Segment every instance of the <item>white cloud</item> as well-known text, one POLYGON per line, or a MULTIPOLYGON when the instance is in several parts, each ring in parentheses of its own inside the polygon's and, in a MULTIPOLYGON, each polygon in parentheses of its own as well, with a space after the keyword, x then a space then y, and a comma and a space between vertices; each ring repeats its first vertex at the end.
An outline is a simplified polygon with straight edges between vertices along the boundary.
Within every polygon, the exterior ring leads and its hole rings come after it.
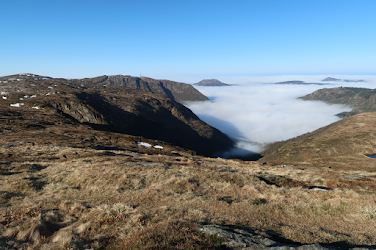
MULTIPOLYGON (((271 77, 245 77, 234 86, 224 87, 206 87, 194 86, 201 92, 210 98, 211 102, 193 102, 186 105, 203 120, 209 124, 219 129, 233 138, 237 139, 239 143, 239 147, 252 151, 259 152, 263 150, 262 144, 288 139, 317 129, 339 120, 340 119, 334 115, 344 111, 350 111, 351 108, 341 105, 330 105, 317 101, 304 101, 296 98, 313 92, 318 89, 343 86, 375 88, 376 84, 376 77, 366 76, 330 76, 341 79, 363 79, 368 81, 365 83, 350 83, 340 82, 329 85, 282 85, 268 84, 282 81, 295 80, 301 80, 306 82, 317 83, 328 76, 273 76, 271 77)), ((218 79, 224 82, 236 83, 236 78, 231 80, 226 80, 218 79)))

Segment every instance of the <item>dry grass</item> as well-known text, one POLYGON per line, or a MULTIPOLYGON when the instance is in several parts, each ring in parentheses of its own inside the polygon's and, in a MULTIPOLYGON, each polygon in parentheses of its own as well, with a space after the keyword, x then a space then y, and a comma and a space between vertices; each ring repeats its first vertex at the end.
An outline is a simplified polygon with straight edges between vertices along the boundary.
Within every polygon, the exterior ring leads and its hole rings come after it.
MULTIPOLYGON (((374 235, 376 198, 373 192, 360 192, 357 186, 342 186, 329 176, 335 175, 342 176, 349 173, 327 169, 308 171, 297 168, 283 169, 251 163, 202 158, 197 156, 193 159, 189 156, 179 156, 163 157, 166 165, 149 163, 161 163, 161 156, 140 154, 133 157, 129 151, 113 151, 113 156, 99 155, 97 149, 61 148, 65 155, 73 155, 71 151, 76 152, 79 157, 61 162, 27 162, 28 166, 34 164, 41 167, 37 170, 24 170, 16 174, 1 175, 1 192, 8 194, 3 196, 3 201, 1 229, 4 237, 36 246, 53 247, 59 245, 81 248, 88 246, 95 248, 108 245, 115 249, 125 246, 136 249, 153 249, 154 244, 173 244, 186 234, 194 235, 193 240, 181 246, 176 245, 177 249, 189 246, 206 246, 209 239, 200 237, 189 225, 193 223, 211 223, 269 229, 279 232, 284 237, 297 242, 308 243, 318 242, 327 243, 342 241, 358 245, 376 245, 376 239, 374 235), (334 189, 330 191, 310 191, 309 186, 327 186, 334 189), (224 168, 238 171, 236 172, 218 172, 224 168), (163 242, 159 243, 153 239, 163 237, 163 242), (146 165, 133 165, 138 162, 146 165)), ((52 146, 50 151, 58 150, 52 146)), ((50 152, 46 146, 44 152, 50 152)), ((12 163, 17 170, 17 163, 12 163)))
POLYGON ((261 154, 265 155, 262 161, 278 161, 286 163, 307 163, 322 167, 325 166, 330 166, 335 169, 375 171, 375 160, 366 156, 376 154, 376 145, 375 141, 376 135, 376 127, 374 126, 376 121, 376 112, 369 112, 356 115, 321 128, 313 132, 302 135, 283 142, 279 142, 268 146, 268 149, 261 154))
POLYGON ((200 235, 195 228, 196 224, 219 224, 268 229, 280 233, 282 237, 301 243, 323 243, 346 242, 350 245, 376 245, 374 230, 376 225, 375 173, 366 169, 324 168, 318 165, 300 163, 293 167, 279 168, 270 163, 263 165, 258 162, 248 162, 200 157, 175 147, 150 140, 143 140, 154 145, 159 144, 164 146, 163 150, 143 148, 136 145, 140 138, 94 130, 82 124, 66 124, 57 120, 53 125, 43 124, 44 128, 34 127, 23 129, 25 120, 33 118, 42 122, 52 118, 28 110, 23 120, 15 120, 13 124, 2 123, 2 135, 0 139, 0 221, 0 243, 2 247, 46 249, 122 249, 126 247, 136 249, 154 249, 168 245, 176 249, 212 249, 221 239, 200 235), (117 150, 95 148, 99 144, 116 146, 117 150), (325 187, 333 189, 326 191, 315 191, 309 187, 325 187), (354 176, 359 178, 350 179, 345 176, 354 176), (173 154, 170 150, 176 151, 180 154, 173 154), (182 242, 183 237, 190 239, 182 242))

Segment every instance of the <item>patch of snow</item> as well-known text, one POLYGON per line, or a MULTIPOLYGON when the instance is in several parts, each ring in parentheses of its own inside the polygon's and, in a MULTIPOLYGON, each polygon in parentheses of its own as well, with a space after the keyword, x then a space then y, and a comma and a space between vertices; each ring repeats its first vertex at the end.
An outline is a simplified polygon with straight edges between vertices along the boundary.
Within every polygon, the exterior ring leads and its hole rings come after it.
POLYGON ((151 147, 151 144, 143 142, 138 142, 137 144, 138 146, 151 147))
POLYGON ((9 93, 7 92, 0 92, 1 95, 5 95, 9 93))
POLYGON ((37 96, 35 95, 31 95, 30 98, 35 98, 37 96))
POLYGON ((317 191, 329 191, 327 189, 319 188, 314 188, 310 190, 317 191))
POLYGON ((8 97, 2 96, 2 99, 6 100, 7 98, 8 97))
POLYGON ((29 96, 25 95, 24 98, 29 98, 29 96))
POLYGON ((176 153, 174 154, 178 153, 175 151, 171 151, 171 153, 176 153))
POLYGON ((38 106, 33 106, 32 108, 36 109, 40 109, 40 107, 38 106))
POLYGON ((49 96, 50 94, 51 93, 47 93, 46 96, 49 96))
POLYGON ((24 105, 24 103, 18 103, 14 104, 10 104, 10 106, 15 107, 21 107, 19 106, 24 105))
POLYGON ((159 145, 155 145, 154 148, 159 149, 163 149, 163 147, 159 145))
POLYGON ((54 87, 48 86, 48 88, 52 89, 54 87))
POLYGON ((19 98, 19 100, 23 100, 23 98, 19 98))

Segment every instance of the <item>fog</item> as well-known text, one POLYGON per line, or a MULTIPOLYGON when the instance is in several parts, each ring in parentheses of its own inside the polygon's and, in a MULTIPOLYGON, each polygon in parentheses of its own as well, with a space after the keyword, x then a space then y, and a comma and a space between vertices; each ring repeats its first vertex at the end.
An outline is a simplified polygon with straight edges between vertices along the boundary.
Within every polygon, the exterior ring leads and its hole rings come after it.
POLYGON ((336 115, 341 112, 350 111, 352 108, 342 105, 329 105, 319 101, 304 101, 296 98, 309 94, 318 89, 340 87, 357 87, 376 88, 376 76, 330 76, 341 79, 366 80, 367 82, 358 83, 352 82, 331 82, 327 85, 282 85, 273 83, 284 81, 299 80, 309 83, 326 83, 320 81, 328 76, 266 76, 264 77, 217 77, 220 81, 236 85, 221 87, 207 87, 195 86, 199 91, 208 97, 211 101, 203 102, 191 102, 186 105, 205 122, 217 128, 235 140, 238 148, 233 150, 228 154, 240 154, 245 153, 243 149, 258 153, 262 151, 267 143, 289 139, 314 130, 340 120, 336 115))

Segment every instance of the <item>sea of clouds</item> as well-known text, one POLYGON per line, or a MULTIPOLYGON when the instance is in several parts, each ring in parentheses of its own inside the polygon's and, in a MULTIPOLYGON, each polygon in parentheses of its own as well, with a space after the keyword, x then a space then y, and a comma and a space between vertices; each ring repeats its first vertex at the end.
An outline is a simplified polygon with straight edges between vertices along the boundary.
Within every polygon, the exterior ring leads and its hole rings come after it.
POLYGON ((200 119, 224 132, 237 142, 237 148, 227 153, 225 157, 251 152, 260 153, 268 143, 289 139, 341 120, 335 115, 341 112, 350 111, 352 108, 342 105, 329 105, 320 101, 304 101, 297 98, 323 88, 346 87, 355 87, 376 88, 376 76, 330 76, 339 79, 358 80, 362 79, 367 82, 328 82, 328 85, 281 85, 273 83, 285 81, 298 80, 308 83, 326 83, 320 81, 329 76, 306 76, 270 76, 248 77, 217 77, 221 82, 235 85, 220 87, 211 87, 193 86, 208 97, 211 101, 201 102, 191 102, 187 105, 200 119))

